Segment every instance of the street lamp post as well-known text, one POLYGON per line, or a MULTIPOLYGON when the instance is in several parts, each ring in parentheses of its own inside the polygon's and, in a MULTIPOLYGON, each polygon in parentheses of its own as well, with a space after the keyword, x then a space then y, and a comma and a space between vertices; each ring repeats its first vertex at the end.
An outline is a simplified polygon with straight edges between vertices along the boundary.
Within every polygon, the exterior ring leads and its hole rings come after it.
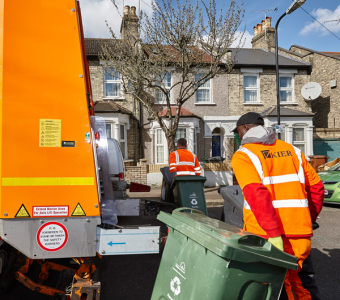
MULTIPOLYGON (((279 67, 278 46, 278 26, 283 17, 287 15, 288 14, 290 14, 298 8, 302 6, 306 1, 307 0, 295 0, 283 15, 281 15, 279 19, 277 21, 275 27, 275 54, 276 74, 276 78, 277 108, 277 124, 280 125, 280 96, 279 77, 279 67)), ((278 139, 281 139, 281 134, 279 131, 278 135, 278 139)))

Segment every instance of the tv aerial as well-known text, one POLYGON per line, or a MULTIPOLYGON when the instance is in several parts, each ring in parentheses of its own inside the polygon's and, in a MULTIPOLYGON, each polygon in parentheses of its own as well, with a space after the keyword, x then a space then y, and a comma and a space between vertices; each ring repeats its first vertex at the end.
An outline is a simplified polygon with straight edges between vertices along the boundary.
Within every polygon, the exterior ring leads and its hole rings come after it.
MULTIPOLYGON (((272 11, 273 11, 277 12, 278 10, 277 6, 275 9, 270 9, 260 10, 250 12, 252 13, 264 13, 265 17, 265 21, 266 20, 267 14, 272 11)), ((265 26, 265 40, 268 41, 267 38, 267 31, 265 26)))
POLYGON ((322 90, 322 88, 320 84, 316 82, 309 82, 303 86, 301 90, 301 93, 304 99, 307 100, 314 100, 318 98, 321 94, 322 90))

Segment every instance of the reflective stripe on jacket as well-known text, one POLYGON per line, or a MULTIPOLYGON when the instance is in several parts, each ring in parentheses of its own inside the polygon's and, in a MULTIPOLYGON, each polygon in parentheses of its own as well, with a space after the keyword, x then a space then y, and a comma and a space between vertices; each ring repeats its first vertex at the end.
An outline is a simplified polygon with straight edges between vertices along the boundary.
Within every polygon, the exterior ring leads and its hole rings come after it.
POLYGON ((189 151, 185 149, 180 149, 171 153, 169 157, 169 165, 170 173, 176 172, 177 177, 178 176, 191 175, 201 175, 201 173, 202 169, 196 156, 196 155, 189 151))
MULTIPOLYGON (((312 226, 311 219, 305 187, 306 180, 304 166, 309 169, 307 174, 311 174, 307 179, 309 184, 315 184, 320 180, 317 175, 309 170, 311 167, 300 150, 293 146, 277 139, 274 144, 270 145, 262 144, 245 144, 236 152, 232 160, 232 164, 234 169, 238 170, 236 175, 242 189, 247 185, 253 183, 262 183, 269 191, 271 196, 272 204, 275 209, 281 232, 285 235, 292 236, 307 235, 312 234, 312 226)), ((244 215, 245 229, 253 233, 265 236, 266 232, 261 228, 254 215, 246 199, 245 198, 243 211, 244 215)))

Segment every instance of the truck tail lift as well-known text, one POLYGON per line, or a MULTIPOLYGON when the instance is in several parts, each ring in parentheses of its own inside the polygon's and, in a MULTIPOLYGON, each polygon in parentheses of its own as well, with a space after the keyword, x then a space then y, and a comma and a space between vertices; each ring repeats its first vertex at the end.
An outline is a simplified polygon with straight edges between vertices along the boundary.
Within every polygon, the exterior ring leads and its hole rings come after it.
POLYGON ((80 8, 77 0, 44 1, 40 0, 0 1, 0 190, 0 291, 9 286, 9 273, 32 290, 63 299, 100 299, 99 263, 101 255, 117 255, 147 253, 159 253, 159 226, 118 226, 118 219, 121 210, 126 215, 140 215, 136 209, 138 200, 122 200, 116 205, 108 170, 109 160, 104 119, 94 116, 89 70, 86 58, 80 8), (71 284, 67 290, 53 288, 43 285, 49 275, 49 270, 56 270, 66 274, 71 284), (68 268, 47 260, 59 258, 72 258, 79 265, 78 269, 68 268), (38 283, 33 281, 27 275, 32 263, 41 265, 38 283))

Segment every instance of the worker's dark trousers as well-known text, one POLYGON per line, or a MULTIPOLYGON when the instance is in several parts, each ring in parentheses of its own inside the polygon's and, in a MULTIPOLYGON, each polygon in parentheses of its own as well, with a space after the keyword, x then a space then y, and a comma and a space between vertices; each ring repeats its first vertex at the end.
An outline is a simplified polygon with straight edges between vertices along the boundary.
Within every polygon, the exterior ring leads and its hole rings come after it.
MULTIPOLYGON (((322 300, 320 296, 319 292, 314 279, 314 273, 315 275, 311 254, 304 260, 301 271, 298 274, 304 288, 306 289, 310 292, 312 300, 322 300)), ((288 297, 284 287, 284 285, 279 300, 288 300, 288 297)))

